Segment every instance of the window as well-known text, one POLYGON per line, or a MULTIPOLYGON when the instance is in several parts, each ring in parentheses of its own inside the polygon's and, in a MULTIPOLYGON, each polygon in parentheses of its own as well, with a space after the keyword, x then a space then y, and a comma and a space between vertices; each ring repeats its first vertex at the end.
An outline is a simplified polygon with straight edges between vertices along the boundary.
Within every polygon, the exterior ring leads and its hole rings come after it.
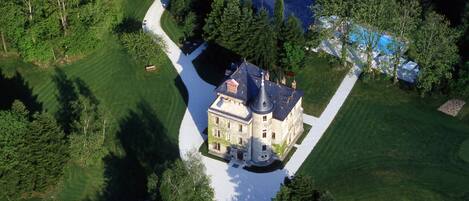
POLYGON ((241 145, 243 144, 243 139, 241 138, 239 138, 239 140, 238 144, 241 145))
POLYGON ((275 132, 272 132, 272 139, 275 139, 275 132))
POLYGON ((263 121, 267 121, 267 116, 263 116, 263 121))
POLYGON ((267 149, 266 145, 262 145, 262 151, 266 151, 266 147, 267 149))
POLYGON ((218 138, 219 136, 220 138, 221 134, 220 130, 217 130, 216 135, 218 138))
POLYGON ((216 143, 214 148, 216 148, 214 149, 220 151, 221 147, 220 148, 220 143, 216 143))
POLYGON ((239 124, 239 132, 242 132, 243 130, 243 128, 242 124, 239 124))
POLYGON ((230 122, 227 123, 227 128, 230 128, 230 122))
POLYGON ((267 132, 263 131, 262 136, 262 138, 266 138, 266 133, 267 132))
POLYGON ((219 117, 215 117, 215 123, 218 124, 219 124, 219 117))

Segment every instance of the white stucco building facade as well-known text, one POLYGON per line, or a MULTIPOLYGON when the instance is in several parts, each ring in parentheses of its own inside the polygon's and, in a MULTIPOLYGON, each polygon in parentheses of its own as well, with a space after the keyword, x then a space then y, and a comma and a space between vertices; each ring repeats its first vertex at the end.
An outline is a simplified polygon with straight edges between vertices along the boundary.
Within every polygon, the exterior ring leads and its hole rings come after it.
POLYGON ((217 98, 211 105, 208 110, 208 145, 209 153, 229 160, 233 159, 244 162, 249 165, 263 166, 271 164, 274 160, 283 160, 303 131, 303 110, 302 105, 303 92, 283 84, 272 82, 268 80, 268 73, 249 63, 244 62, 239 64, 232 74, 227 76, 224 82, 216 88, 217 98))

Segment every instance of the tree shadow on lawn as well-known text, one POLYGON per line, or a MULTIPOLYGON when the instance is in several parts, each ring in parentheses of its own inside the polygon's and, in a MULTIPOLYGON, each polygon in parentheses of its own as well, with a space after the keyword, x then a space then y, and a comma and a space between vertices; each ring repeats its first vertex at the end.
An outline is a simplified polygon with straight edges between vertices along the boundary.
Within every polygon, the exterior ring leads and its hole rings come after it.
POLYGON ((160 178, 165 168, 173 161, 179 157, 179 151, 178 147, 169 137, 168 131, 161 122, 152 107, 146 101, 140 101, 137 105, 137 109, 129 111, 128 115, 119 122, 119 130, 116 136, 125 152, 125 156, 120 156, 112 154, 104 158, 105 171, 104 172, 106 183, 103 194, 97 200, 144 200, 147 196, 147 191, 146 187, 147 181, 147 176, 153 172, 160 178))
POLYGON ((134 18, 130 17, 127 17, 123 19, 123 21, 114 28, 114 32, 118 34, 129 33, 137 32, 138 31, 142 29, 142 22, 141 22, 134 18))
POLYGON ((81 112, 75 104, 78 100, 80 95, 88 99, 90 103, 97 106, 99 103, 98 99, 96 98, 89 87, 84 81, 79 78, 70 78, 63 70, 59 68, 55 68, 55 73, 52 79, 55 84, 58 92, 56 96, 59 106, 59 107, 55 115, 57 120, 66 133, 68 134, 71 132, 74 122, 80 119, 81 112))
POLYGON ((1 91, 0 106, 0 110, 6 110, 11 108, 12 103, 16 100, 20 100, 26 107, 30 113, 30 114, 34 114, 36 112, 42 111, 42 104, 38 100, 37 95, 33 95, 32 87, 31 89, 28 84, 24 79, 20 73, 16 72, 13 77, 6 77, 2 72, 0 68, 0 87, 1 91))

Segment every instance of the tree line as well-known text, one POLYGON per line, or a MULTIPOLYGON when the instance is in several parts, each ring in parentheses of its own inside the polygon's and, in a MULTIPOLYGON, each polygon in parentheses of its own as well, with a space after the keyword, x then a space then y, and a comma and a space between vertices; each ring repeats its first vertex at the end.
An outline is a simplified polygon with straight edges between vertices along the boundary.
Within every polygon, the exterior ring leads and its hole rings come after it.
MULTIPOLYGON (((465 91, 459 88, 465 88, 467 96, 467 86, 461 86, 469 80, 467 75, 455 77, 453 75, 461 75, 461 70, 467 69, 465 61, 459 59, 457 41, 465 37, 462 33, 467 32, 467 21, 458 28, 451 27, 449 21, 442 15, 429 8, 425 7, 417 0, 404 1, 396 0, 383 1, 375 0, 317 0, 312 8, 316 18, 336 16, 338 20, 332 21, 333 28, 328 30, 320 30, 312 25, 311 29, 318 31, 321 39, 328 39, 332 37, 334 30, 341 30, 340 42, 342 46, 341 53, 341 60, 346 61, 347 50, 350 46, 350 35, 354 30, 359 40, 363 41, 367 57, 364 72, 368 74, 372 74, 372 52, 378 45, 380 38, 383 34, 390 34, 397 42, 387 47, 392 53, 392 72, 393 82, 397 84, 397 68, 401 63, 400 59, 404 54, 420 65, 420 74, 416 84, 422 96, 436 89, 441 89, 445 83, 452 83, 454 91, 465 91), (364 27, 367 31, 357 31, 356 24, 364 27)), ((463 17, 468 15, 468 9, 463 17)))
POLYGON ((88 52, 97 46, 104 37, 122 18, 121 1, 103 0, 9 0, 4 0, 0 2, 0 11, 2 14, 0 17, 0 38, 2 45, 2 49, 5 53, 10 52, 15 52, 22 56, 23 59, 29 62, 34 62, 38 64, 46 64, 59 61, 68 62, 74 57, 84 56, 88 52))
POLYGON ((276 1, 274 15, 272 19, 265 8, 255 9, 251 1, 247 0, 241 2, 238 0, 214 0, 212 4, 212 9, 206 18, 203 28, 205 41, 206 40, 212 43, 216 43, 227 49, 228 49, 265 69, 272 71, 274 77, 280 78, 284 76, 284 71, 294 70, 300 67, 304 59, 304 41, 305 43, 304 31, 298 18, 292 15, 285 16, 283 1, 276 1))

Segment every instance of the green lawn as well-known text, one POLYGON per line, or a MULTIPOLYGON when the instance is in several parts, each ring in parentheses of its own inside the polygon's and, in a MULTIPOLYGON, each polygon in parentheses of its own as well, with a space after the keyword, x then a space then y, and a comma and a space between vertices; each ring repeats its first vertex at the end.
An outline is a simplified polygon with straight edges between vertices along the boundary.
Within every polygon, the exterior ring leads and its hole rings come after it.
POLYGON ((184 35, 179 26, 168 11, 166 10, 165 10, 160 20, 161 26, 162 28, 172 41, 180 46, 181 44, 181 40, 183 39, 184 35))
MULTIPOLYGON (((186 106, 187 92, 170 61, 166 59, 158 72, 148 73, 144 72, 144 66, 137 64, 124 50, 116 36, 109 35, 103 45, 85 58, 71 65, 56 68, 50 67, 42 69, 14 58, 0 59, 0 68, 5 75, 12 76, 17 70, 31 88, 33 93, 46 110, 55 113, 61 105, 57 98, 65 91, 59 94, 58 86, 79 80, 86 86, 105 108, 112 122, 110 126, 106 143, 112 154, 105 158, 103 165, 96 167, 82 168, 72 164, 66 168, 64 178, 53 195, 61 200, 82 200, 86 198, 94 200, 103 187, 106 192, 98 196, 104 200, 143 200, 146 182, 145 171, 149 168, 159 168, 165 163, 178 157, 177 143, 179 128, 186 106), (64 83, 53 82, 60 77, 64 83)), ((127 16, 141 21, 152 1, 145 0, 138 3, 131 1, 126 1, 125 11, 127 16)))
POLYGON ((318 188, 330 190, 337 200, 367 200, 371 201, 420 200, 424 201, 441 200, 469 200, 469 162, 464 162, 462 156, 468 156, 469 125, 460 120, 444 115, 436 110, 439 105, 445 101, 434 98, 421 99, 413 92, 403 91, 391 85, 386 81, 372 81, 367 84, 359 81, 334 121, 316 147, 304 163, 299 172, 313 177, 318 188))
POLYGON ((331 65, 328 60, 330 56, 320 57, 319 54, 311 53, 306 58, 304 67, 297 73, 296 80, 299 89, 303 90, 305 94, 303 100, 303 104, 304 112, 314 116, 319 117, 324 110, 348 71, 347 69, 341 68, 337 65, 331 65))

